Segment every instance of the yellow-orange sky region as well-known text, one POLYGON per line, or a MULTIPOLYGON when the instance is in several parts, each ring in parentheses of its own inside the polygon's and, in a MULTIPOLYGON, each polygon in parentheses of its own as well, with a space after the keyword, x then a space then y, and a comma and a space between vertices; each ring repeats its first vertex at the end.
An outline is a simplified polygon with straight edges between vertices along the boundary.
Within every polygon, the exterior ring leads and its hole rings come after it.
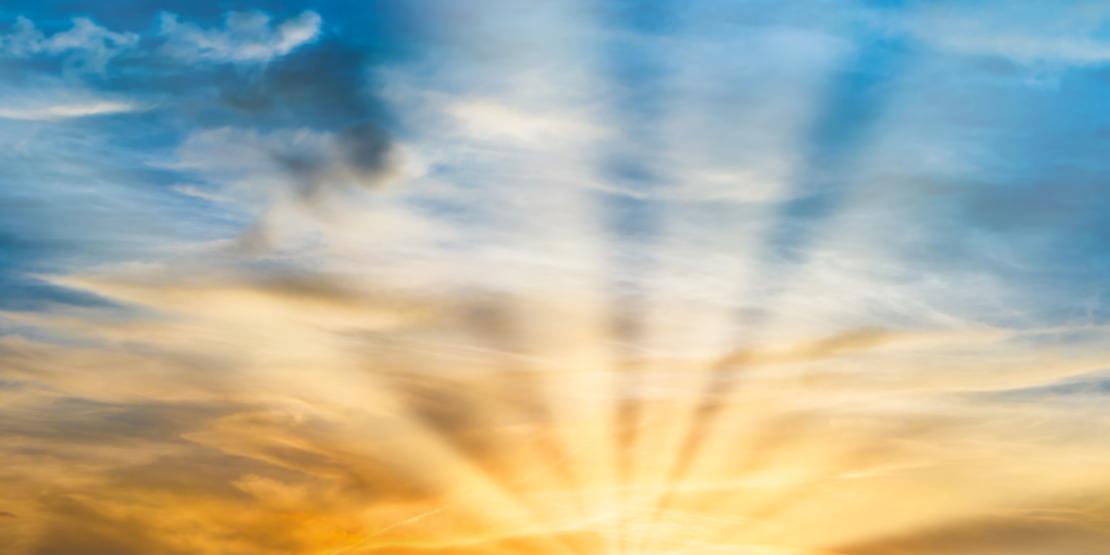
MULTIPOLYGON (((50 329, 73 339, 63 344, 10 336, 1 343, 10 386, 3 388, 3 540, 19 549, 37 540, 37 553, 628 553, 863 554, 1026 553, 1057 544, 1077 554, 1104 544, 1108 456, 1099 406, 1030 400, 1021 393, 1082 374, 1105 363, 1103 329, 1090 329, 1088 347, 1050 345, 1063 330, 967 329, 907 332, 864 328, 776 341, 707 356, 664 355, 615 347, 603 307, 569 295, 539 299, 457 295, 437 299, 315 274, 281 278, 209 274, 200 267, 182 276, 146 267, 123 274, 66 278, 66 284, 157 311, 151 317, 114 318, 94 312, 6 315, 24 326, 50 329)), ((675 306, 647 324, 668 328, 681 309, 675 306)), ((709 324, 688 313, 684 325, 709 324)))

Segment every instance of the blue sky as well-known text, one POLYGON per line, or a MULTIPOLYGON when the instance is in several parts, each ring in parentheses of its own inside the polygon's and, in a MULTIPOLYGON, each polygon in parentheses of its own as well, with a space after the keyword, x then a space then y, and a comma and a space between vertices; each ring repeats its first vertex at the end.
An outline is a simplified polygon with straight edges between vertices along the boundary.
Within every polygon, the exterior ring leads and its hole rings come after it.
MULTIPOLYGON (((887 199, 865 212, 912 265, 997 276, 1049 318, 1073 318, 1099 304, 1106 261, 1102 198, 1105 47, 1097 2, 1042 10, 981 3, 929 6, 910 3, 838 3, 787 7, 744 2, 682 6, 664 2, 603 4, 564 10, 547 21, 523 8, 422 3, 206 5, 138 2, 92 4, 46 2, 5 8, 4 125, 10 140, 3 179, 6 210, 4 280, 20 292, 4 301, 12 307, 77 297, 36 282, 29 274, 137 255, 172 244, 231 236, 251 219, 239 205, 220 205, 181 193, 181 185, 217 194, 223 184, 174 163, 189 138, 218 128, 266 134, 296 129, 338 134, 352 126, 371 125, 388 143, 418 142, 411 112, 386 96, 390 75, 400 75, 442 95, 496 97, 528 62, 557 82, 559 72, 589 72, 591 89, 572 99, 542 99, 590 112, 582 117, 608 133, 587 171, 619 193, 599 193, 597 201, 617 252, 654 240, 662 220, 709 203, 668 201, 673 192, 700 186, 743 197, 744 184, 698 185, 676 150, 692 149, 709 162, 760 173, 773 203, 768 251, 800 254, 860 196, 887 199), (528 37, 528 29, 565 43, 568 55, 528 37), (784 92, 798 97, 772 107, 772 97, 784 92)), ((467 170, 436 160, 427 170, 448 179, 467 170)), ((705 208, 741 216, 750 207, 739 203, 705 208)), ((480 184, 470 184, 476 198, 483 196, 480 184)))
POLYGON ((1036 514, 1099 514, 1078 492, 1110 492, 1096 468, 1110 456, 1081 426, 1103 429, 1110 277, 1110 4, 1100 0, 1059 2, 430 0, 193 2, 15 0, 0 7, 0 359, 1 432, 19 441, 0 452, 12 493, 0 493, 0 513, 20 522, 0 535, 21 553, 354 553, 512 542, 514 528, 537 553, 677 553, 701 533, 718 547, 804 555, 1021 551, 1020 534, 1034 534, 1061 555, 1090 552, 1105 528, 1078 517, 1032 526, 1036 514), (704 530, 722 514, 761 515, 775 506, 782 533, 752 525, 737 536, 704 530), (707 505, 690 491, 749 500, 731 488, 758 482, 770 492, 765 506, 707 505), (882 485, 921 498, 948 482, 976 490, 912 508, 881 494, 882 485), (238 529, 288 528, 272 545, 259 534, 232 546, 217 522, 230 516, 238 529), (766 455, 770 469, 728 466, 736 436, 766 455), (853 484, 800 496, 793 479, 853 484), (174 502, 184 508, 161 519, 143 516, 142 506, 174 502), (313 524, 287 524, 290 506, 322 517, 313 524), (88 436, 108 445, 85 458, 72 453, 88 436), (550 439, 554 452, 524 446, 517 433, 550 439), (544 460, 563 461, 572 486, 559 482, 544 460), (490 516, 471 523, 473 498, 490 516), (839 529, 822 519, 847 513, 839 529), (129 537, 129 521, 149 532, 129 537), (203 533, 181 532, 199 519, 203 533))

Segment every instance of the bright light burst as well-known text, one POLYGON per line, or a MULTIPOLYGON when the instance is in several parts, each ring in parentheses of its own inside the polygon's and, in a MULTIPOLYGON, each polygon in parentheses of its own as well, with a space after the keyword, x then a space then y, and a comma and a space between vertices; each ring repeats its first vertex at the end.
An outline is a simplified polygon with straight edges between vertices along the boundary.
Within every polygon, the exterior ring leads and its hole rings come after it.
POLYGON ((1110 283, 1106 144, 1110 6, 1103 2, 740 2, 509 1, 244 2, 245 10, 130 0, 123 2, 18 2, 0 9, 0 284, 0 551, 19 555, 174 554, 901 555, 1092 555, 1110 546, 1106 283, 1110 283))

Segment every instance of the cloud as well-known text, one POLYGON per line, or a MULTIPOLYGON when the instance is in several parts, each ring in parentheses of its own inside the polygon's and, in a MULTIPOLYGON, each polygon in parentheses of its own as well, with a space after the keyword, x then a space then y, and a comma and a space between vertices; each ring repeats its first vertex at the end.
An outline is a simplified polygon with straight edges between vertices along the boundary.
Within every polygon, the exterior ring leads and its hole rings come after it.
POLYGON ((151 107, 115 92, 99 91, 77 80, 50 75, 25 76, 0 84, 0 118, 27 121, 53 121, 95 116, 138 112, 147 110, 151 107))
POLYGON ((209 191, 202 187, 186 183, 173 186, 174 191, 185 196, 194 198, 217 204, 231 203, 233 201, 230 197, 209 191))
POLYGON ((377 126, 365 121, 334 132, 315 131, 307 129, 274 131, 265 133, 233 128, 224 128, 197 132, 188 138, 180 148, 175 168, 196 171, 208 181, 221 184, 224 196, 231 195, 260 211, 260 216, 244 236, 244 246, 251 250, 273 246, 270 227, 274 215, 291 207, 311 214, 322 215, 353 195, 372 191, 417 175, 422 171, 417 161, 377 126))
MULTIPOLYGON (((700 368, 647 359, 644 366, 666 370, 670 381, 642 406, 653 422, 630 446, 636 465, 625 485, 582 481, 574 465, 586 466, 593 431, 605 425, 594 404, 606 402, 605 391, 579 391, 582 373, 606 372, 607 362, 595 368, 567 367, 576 353, 605 345, 605 334, 570 343, 556 330, 582 327, 565 316, 570 297, 546 304, 508 298, 448 296, 434 318, 402 319, 388 328, 361 325, 374 311, 398 305, 399 298, 377 297, 366 275, 355 279, 263 272, 231 276, 175 266, 63 280, 160 313, 137 321, 100 320, 93 312, 44 315, 33 325, 84 340, 77 344, 4 340, 5 378, 25 385, 2 396, 0 475, 20 485, 0 493, 2 506, 41 527, 23 533, 38 552, 292 553, 347 552, 476 552, 491 548, 555 550, 568 530, 582 533, 574 544, 598 548, 613 530, 652 530, 649 542, 656 551, 706 543, 709 554, 759 546, 762 552, 810 555, 847 544, 863 553, 895 553, 903 540, 916 547, 919 535, 963 535, 945 530, 1040 499, 1062 511, 1078 506, 1069 496, 1105 492, 1105 449, 1083 411, 980 399, 965 404, 934 395, 890 397, 829 380, 831 362, 918 345, 918 338, 866 329, 786 347, 774 361, 780 371, 796 364, 806 372, 794 379, 750 383, 725 402, 736 416, 691 477, 675 488, 672 508, 652 512, 650 502, 663 486, 653 478, 685 400, 678 395, 700 368), (546 350, 559 371, 539 372, 517 353, 482 348, 512 345, 526 355, 546 350), (218 351, 234 356, 225 367, 186 362, 218 351), (629 499, 619 512, 605 498, 617 493, 629 499), (149 377, 152 364, 166 369, 149 377)), ((950 334, 928 356, 992 345, 950 334)), ((909 371, 921 356, 910 353, 900 363, 865 364, 876 377, 909 371)), ((1064 529, 1058 553, 1088 553, 1091 546, 1064 529)))
POLYGON ((277 25, 272 24, 271 17, 261 12, 230 12, 226 15, 223 28, 203 29, 194 24, 181 22, 176 14, 165 13, 161 16, 160 33, 166 40, 161 51, 172 57, 188 62, 264 63, 283 56, 301 46, 312 42, 320 36, 322 17, 314 11, 306 11, 277 25))
POLYGON ((82 17, 74 18, 70 29, 47 36, 37 29, 33 22, 24 17, 19 17, 8 35, 0 35, 0 51, 16 57, 27 57, 37 55, 71 55, 74 64, 83 69, 95 72, 103 72, 107 63, 125 50, 135 47, 139 41, 139 35, 128 32, 114 32, 98 25, 89 19, 82 17))
POLYGON ((1017 5, 1007 2, 953 3, 930 5, 902 20, 887 22, 890 26, 947 51, 972 55, 1001 57, 1022 64, 1102 65, 1110 61, 1110 42, 1103 31, 1110 18, 1110 11, 1103 2, 1081 0, 1050 7, 1034 3, 1017 5))
MULTIPOLYGON (((233 12, 226 14, 223 28, 204 29, 192 23, 182 22, 176 14, 165 13, 161 14, 159 36, 164 39, 160 52, 183 62, 265 63, 284 56, 301 46, 313 42, 321 35, 322 17, 314 11, 306 11, 275 25, 269 16, 261 12, 233 12)), ((141 38, 137 33, 112 31, 84 17, 72 18, 72 28, 47 36, 27 17, 19 16, 7 34, 0 34, 0 53, 19 58, 42 55, 51 56, 66 56, 68 62, 80 69, 92 72, 103 73, 108 63, 125 51, 137 47, 141 38)))
POLYGON ((138 111, 139 107, 130 103, 117 101, 104 100, 85 103, 14 107, 0 106, 0 118, 30 121, 50 121, 73 118, 124 113, 138 111))
MULTIPOLYGON (((20 531, 34 548, 20 553, 73 552, 83 546, 92 552, 311 553, 323 546, 336 550, 445 503, 444 499, 483 511, 454 510, 423 525, 413 521, 372 545, 391 542, 420 530, 440 530, 445 542, 491 534, 491 523, 504 521, 520 531, 528 521, 480 470, 497 454, 501 468, 514 468, 496 439, 518 435, 514 428, 480 429, 492 398, 478 394, 494 384, 467 387, 464 397, 451 389, 483 379, 481 373, 452 380, 403 371, 430 355, 382 346, 374 360, 342 354, 367 351, 354 330, 375 334, 378 310, 404 300, 360 290, 367 282, 311 276, 278 277, 272 272, 236 277, 216 276, 197 268, 184 283, 175 275, 109 276, 71 285, 89 287, 160 313, 152 319, 114 320, 91 314, 88 327, 71 320, 73 335, 94 340, 86 347, 64 347, 13 338, 0 341, 1 355, 8 363, 0 377, 26 385, 4 397, 0 478, 27 485, 0 492, 0 503, 47 529, 20 531), (233 354, 230 364, 193 366, 187 359, 214 349, 233 354), (404 382, 365 389, 376 377, 391 374, 404 382), (55 481, 48 492, 37 490, 49 476, 64 473, 70 482, 55 481), (125 380, 106 379, 113 367, 129 377, 125 380), (143 511, 149 503, 174 507, 167 511, 143 511), (335 395, 342 391, 351 392, 350 405, 335 395), (374 430, 375 441, 365 441, 365 430, 374 430), (143 536, 126 534, 130 528, 143 529, 143 536), (326 392, 317 404, 313 391, 326 392)), ((521 404, 520 388, 497 395, 497 403, 521 404)), ((402 316, 417 335, 429 321, 402 316)), ((65 335, 65 317, 44 325, 65 335)))
POLYGON ((447 101, 443 109, 452 119, 462 134, 475 139, 501 141, 535 147, 542 143, 589 140, 601 134, 601 129, 570 114, 546 114, 522 110, 493 99, 477 98, 465 98, 447 101))
POLYGON ((1027 510, 957 521, 865 542, 859 545, 844 546, 842 551, 856 555, 890 555, 906 553, 917 555, 938 555, 956 553, 969 553, 1017 555, 1039 555, 1045 553, 1096 553, 1110 542, 1110 535, 1098 524, 1108 517, 1105 507, 1079 499, 1050 499, 1039 502, 1044 507, 1031 507, 1027 510), (1081 505, 1080 509, 1070 508, 1074 505, 1081 505))
POLYGON ((321 132, 309 130, 286 130, 263 133, 231 128, 198 132, 185 141, 180 150, 180 167, 200 169, 209 179, 223 184, 232 190, 247 191, 265 198, 277 199, 286 198, 313 208, 333 195, 361 189, 371 189, 388 182, 396 162, 396 153, 387 137, 368 124, 353 127, 338 133, 321 132))

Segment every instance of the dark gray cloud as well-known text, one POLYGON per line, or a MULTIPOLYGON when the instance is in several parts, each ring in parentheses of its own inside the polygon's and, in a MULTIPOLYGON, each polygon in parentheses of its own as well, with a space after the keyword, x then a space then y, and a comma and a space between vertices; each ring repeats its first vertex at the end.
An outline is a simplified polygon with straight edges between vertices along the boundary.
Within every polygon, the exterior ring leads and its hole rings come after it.
MULTIPOLYGON (((257 71, 237 72, 233 78, 218 83, 219 98, 234 112, 225 117, 242 117, 241 123, 259 126, 307 126, 315 128, 334 128, 347 126, 372 117, 383 115, 381 107, 375 98, 368 80, 370 55, 337 37, 328 37, 317 44, 309 45, 257 71)), ((228 77, 227 73, 220 72, 220 77, 228 77)))
POLYGON ((389 157, 392 147, 389 137, 380 127, 370 123, 360 123, 344 129, 336 134, 329 149, 324 152, 314 152, 297 149, 276 150, 271 153, 279 166, 291 177, 299 196, 311 205, 319 203, 329 190, 338 187, 371 187, 381 182, 391 169, 389 157))

